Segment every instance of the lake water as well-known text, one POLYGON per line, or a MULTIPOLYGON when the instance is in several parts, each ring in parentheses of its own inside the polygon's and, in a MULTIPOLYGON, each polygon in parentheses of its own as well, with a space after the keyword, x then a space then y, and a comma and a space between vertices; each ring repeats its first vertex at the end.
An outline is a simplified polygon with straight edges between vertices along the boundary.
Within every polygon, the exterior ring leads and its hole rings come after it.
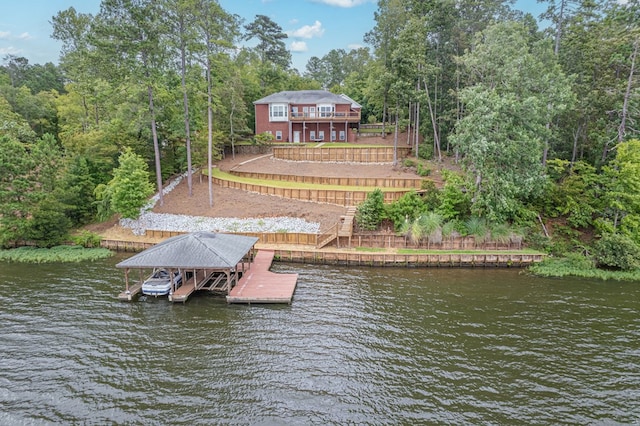
POLYGON ((124 285, 123 271, 113 268, 121 256, 104 261, 69 265, 32 265, 0 264, 0 358, 0 424, 346 424, 543 424, 640 423, 640 284, 531 277, 511 269, 406 269, 352 268, 275 263, 273 271, 300 273, 293 305, 228 305, 221 299, 199 294, 183 305, 152 298, 130 303, 115 300, 124 285))

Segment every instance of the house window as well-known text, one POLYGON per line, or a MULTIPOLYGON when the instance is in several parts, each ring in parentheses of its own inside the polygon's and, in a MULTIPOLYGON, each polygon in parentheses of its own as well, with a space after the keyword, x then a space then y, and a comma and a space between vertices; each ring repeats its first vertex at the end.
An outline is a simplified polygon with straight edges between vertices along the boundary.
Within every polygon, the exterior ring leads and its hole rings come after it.
POLYGON ((299 107, 296 106, 292 107, 292 112, 291 116, 294 117, 299 117, 298 108, 299 107))
POLYGON ((316 139, 316 132, 313 130, 311 130, 310 133, 310 139, 311 141, 315 141, 316 139))
POLYGON ((287 121, 288 113, 286 104, 271 104, 269 108, 269 115, 270 121, 287 121))
POLYGON ((340 131, 339 134, 339 140, 341 141, 345 141, 345 137, 346 137, 345 131, 340 131))
POLYGON ((318 140, 323 141, 324 141, 324 131, 319 131, 318 134, 318 140))
POLYGON ((323 105, 318 105, 318 110, 320 118, 321 117, 331 117, 332 114, 334 110, 334 106, 327 104, 323 105))
POLYGON ((281 141, 282 139, 282 131, 276 131, 276 137, 275 135, 276 140, 281 141))
POLYGON ((333 130, 331 132, 331 140, 332 142, 336 140, 336 132, 337 131, 333 130))

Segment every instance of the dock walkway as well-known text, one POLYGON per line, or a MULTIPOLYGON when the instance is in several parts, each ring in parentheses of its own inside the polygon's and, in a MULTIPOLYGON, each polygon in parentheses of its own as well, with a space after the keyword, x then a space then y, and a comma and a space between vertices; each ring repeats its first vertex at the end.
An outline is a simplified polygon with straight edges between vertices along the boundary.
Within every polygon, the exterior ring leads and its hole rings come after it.
POLYGON ((261 248, 258 252, 250 269, 244 273, 238 284, 230 292, 226 299, 228 303, 291 303, 297 283, 298 274, 283 274, 270 272, 270 268, 275 254, 274 250, 262 250, 261 248))

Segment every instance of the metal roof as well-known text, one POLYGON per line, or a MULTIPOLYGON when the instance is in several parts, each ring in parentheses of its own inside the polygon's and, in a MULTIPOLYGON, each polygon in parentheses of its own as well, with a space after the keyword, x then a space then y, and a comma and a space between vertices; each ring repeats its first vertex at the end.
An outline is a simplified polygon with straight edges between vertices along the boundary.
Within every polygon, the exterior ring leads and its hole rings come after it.
POLYGON ((292 104, 351 104, 355 103, 352 99, 343 97, 324 90, 302 90, 300 91, 284 91, 272 94, 256 101, 254 101, 254 104, 287 103, 292 104))
POLYGON ((117 268, 155 268, 159 267, 174 268, 209 269, 227 269, 234 268, 260 239, 253 237, 205 232, 196 232, 172 237, 160 243, 117 264, 117 268))

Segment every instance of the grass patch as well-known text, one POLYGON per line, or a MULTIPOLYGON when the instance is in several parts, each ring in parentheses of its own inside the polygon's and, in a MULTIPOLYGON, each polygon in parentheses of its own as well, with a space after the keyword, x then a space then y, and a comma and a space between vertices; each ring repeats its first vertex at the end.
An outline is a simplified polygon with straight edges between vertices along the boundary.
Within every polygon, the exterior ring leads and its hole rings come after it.
MULTIPOLYGON (((223 171, 217 168, 212 168, 212 176, 221 179, 228 181, 262 186, 276 188, 320 190, 362 191, 372 191, 378 187, 352 186, 330 185, 312 184, 299 182, 264 180, 237 176, 223 171)), ((396 191, 400 188, 379 188, 384 192, 391 192, 396 191)), ((207 173, 207 169, 202 171, 205 176, 207 173)))
POLYGON ((88 261, 93 261, 110 257, 114 254, 110 250, 102 248, 84 248, 80 246, 58 246, 48 249, 44 248, 24 247, 8 250, 0 250, 0 261, 24 263, 66 263, 88 261))
POLYGON ((570 255, 566 257, 556 258, 549 257, 539 263, 530 266, 528 270, 535 275, 546 277, 571 277, 590 278, 604 280, 627 281, 640 281, 640 270, 628 271, 623 271, 605 270, 596 268, 592 262, 580 255, 570 255))
POLYGON ((383 248, 369 247, 357 247, 356 246, 355 251, 360 252, 384 252, 387 250, 383 248))

